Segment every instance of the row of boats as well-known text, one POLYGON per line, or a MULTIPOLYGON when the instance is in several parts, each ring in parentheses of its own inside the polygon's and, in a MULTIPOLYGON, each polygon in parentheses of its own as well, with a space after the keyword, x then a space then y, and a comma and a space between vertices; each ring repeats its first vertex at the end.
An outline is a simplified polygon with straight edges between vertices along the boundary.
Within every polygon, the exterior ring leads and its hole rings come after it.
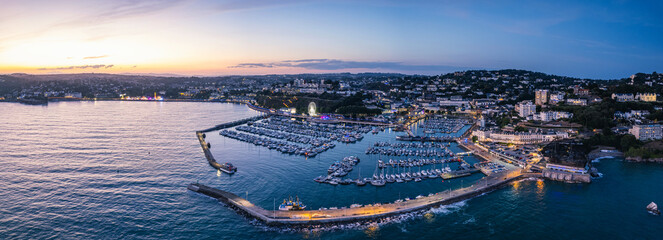
POLYGON ((328 139, 320 138, 316 138, 294 134, 265 129, 258 128, 249 126, 243 126, 236 127, 236 131, 237 130, 254 134, 262 136, 265 136, 277 139, 288 140, 286 141, 306 144, 310 144, 317 147, 326 144, 331 144, 331 141, 328 139))
POLYGON ((452 172, 451 168, 447 166, 448 167, 437 169, 433 169, 403 172, 397 173, 385 174, 383 169, 378 174, 377 172, 370 178, 362 178, 360 177, 356 179, 336 177, 332 175, 322 176, 317 177, 313 180, 319 183, 326 183, 332 185, 346 185, 355 184, 358 186, 364 186, 368 184, 375 186, 383 186, 387 183, 400 183, 412 181, 419 182, 426 178, 431 179, 441 177, 442 174, 452 172))
MULTIPOLYGON (((351 204, 349 208, 351 209, 355 208, 366 207, 381 206, 384 204, 380 203, 376 203, 372 204, 368 204, 364 205, 358 204, 351 204)), ((419 195, 412 199, 410 198, 398 199, 393 203, 401 203, 409 201, 416 199, 419 199, 424 197, 424 195, 419 195)), ((324 207, 322 207, 317 210, 335 210, 340 208, 337 207, 328 207, 330 208, 324 207)), ((436 194, 430 193, 426 196, 430 197, 435 195, 436 194)), ((340 209, 347 209, 347 207, 341 207, 340 209)))
MULTIPOLYGON (((398 183, 413 181, 418 182, 426 178, 437 178, 443 176, 441 174, 453 172, 449 166, 441 168, 434 168, 421 170, 421 166, 425 164, 448 163, 461 160, 457 159, 418 159, 402 160, 402 162, 398 162, 394 160, 390 160, 389 165, 381 160, 378 161, 372 178, 362 178, 360 170, 356 179, 346 178, 342 178, 348 174, 360 160, 355 156, 350 156, 334 163, 329 167, 327 176, 318 176, 313 180, 319 183, 326 183, 332 185, 346 185, 355 184, 358 186, 364 186, 368 184, 376 186, 383 186, 387 183, 400 182, 398 183), (419 170, 412 172, 412 166, 418 166, 419 170), (407 168, 407 171, 401 171, 401 163, 402 163, 403 170, 407 168), (393 166, 389 169, 385 170, 386 166, 393 166)), ((462 163, 460 168, 467 168, 466 164, 462 163)))
POLYGON ((436 164, 440 164, 456 162, 461 162, 463 161, 459 158, 435 159, 413 159, 410 158, 406 159, 390 159, 387 161, 378 160, 378 168, 395 167, 417 167, 436 164))
POLYGON ((281 117, 273 117, 262 122, 253 123, 254 126, 290 133, 295 133, 299 135, 304 135, 319 138, 324 138, 335 141, 349 143, 353 143, 362 139, 363 139, 363 135, 371 131, 372 127, 368 126, 344 124, 333 124, 291 120, 292 119, 281 117))
POLYGON ((246 142, 251 143, 258 146, 264 146, 278 151, 283 153, 303 155, 309 157, 313 157, 335 146, 333 143, 327 144, 322 145, 317 147, 313 146, 303 146, 287 142, 276 140, 269 138, 243 133, 231 130, 223 130, 219 132, 219 134, 226 137, 246 142))
POLYGON ((429 118, 421 125, 424 129, 424 133, 430 134, 437 133, 446 133, 446 134, 458 132, 465 125, 470 124, 469 120, 465 119, 458 119, 436 118, 429 118))
POLYGON ((446 143, 432 142, 411 142, 409 143, 395 142, 379 141, 374 143, 374 147, 380 147, 401 148, 445 148, 451 145, 451 143, 450 142, 446 143))
POLYGON ((381 132, 385 130, 385 127, 376 127, 370 132, 373 134, 379 134, 377 133, 381 132))
POLYGON ((364 152, 369 155, 372 154, 376 154, 390 156, 406 156, 429 157, 451 157, 455 155, 453 152, 445 148, 441 148, 440 150, 434 149, 424 149, 388 148, 370 147, 364 152))
POLYGON ((353 156, 347 156, 349 157, 345 157, 342 161, 337 161, 332 164, 328 169, 328 174, 329 176, 338 177, 343 177, 347 175, 350 171, 352 171, 354 166, 358 164, 360 161, 359 157, 353 156))

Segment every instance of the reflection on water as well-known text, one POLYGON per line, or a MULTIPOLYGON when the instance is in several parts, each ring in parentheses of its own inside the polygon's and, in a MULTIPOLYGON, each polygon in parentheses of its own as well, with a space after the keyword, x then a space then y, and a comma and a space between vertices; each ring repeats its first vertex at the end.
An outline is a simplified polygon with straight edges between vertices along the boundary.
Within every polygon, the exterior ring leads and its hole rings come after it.
POLYGON ((435 220, 435 214, 431 212, 427 212, 427 213, 423 215, 423 216, 427 223, 433 223, 435 220))
POLYGON ((544 194, 544 189, 545 185, 544 180, 540 179, 537 179, 536 184, 537 190, 536 192, 539 197, 542 198, 544 194))
POLYGON ((511 184, 513 188, 513 193, 518 194, 521 186, 521 181, 515 181, 511 183, 511 184))
POLYGON ((371 223, 364 231, 366 237, 374 239, 378 238, 380 234, 379 233, 380 228, 378 224, 376 223, 371 223))

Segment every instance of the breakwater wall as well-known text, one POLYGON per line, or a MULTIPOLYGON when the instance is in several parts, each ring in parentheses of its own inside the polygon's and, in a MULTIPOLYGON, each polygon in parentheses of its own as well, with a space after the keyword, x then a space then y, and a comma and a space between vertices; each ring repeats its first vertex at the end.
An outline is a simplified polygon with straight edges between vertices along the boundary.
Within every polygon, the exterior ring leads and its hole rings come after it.
POLYGON ((204 130, 198 131, 204 133, 219 130, 236 126, 253 121, 259 120, 262 119, 269 117, 270 116, 266 114, 262 114, 257 116, 239 120, 231 122, 220 124, 210 128, 204 130))
POLYGON ((521 179, 523 176, 517 173, 514 174, 506 174, 487 179, 482 183, 478 183, 472 186, 451 191, 447 191, 403 202, 370 205, 354 208, 329 209, 296 211, 281 211, 275 210, 269 211, 253 204, 247 200, 229 192, 209 187, 201 184, 193 183, 188 186, 189 190, 203 194, 215 198, 251 218, 254 218, 262 221, 268 225, 279 226, 309 226, 329 224, 339 224, 355 222, 372 221, 391 217, 407 213, 426 211, 432 208, 454 203, 475 197, 484 193, 492 191, 501 187, 510 182, 521 179))
POLYGON ((218 163, 213 156, 210 150, 209 151, 210 146, 205 140, 205 133, 201 132, 202 131, 197 131, 196 134, 205 156, 208 161, 209 164, 216 169, 220 169, 222 165, 218 163))

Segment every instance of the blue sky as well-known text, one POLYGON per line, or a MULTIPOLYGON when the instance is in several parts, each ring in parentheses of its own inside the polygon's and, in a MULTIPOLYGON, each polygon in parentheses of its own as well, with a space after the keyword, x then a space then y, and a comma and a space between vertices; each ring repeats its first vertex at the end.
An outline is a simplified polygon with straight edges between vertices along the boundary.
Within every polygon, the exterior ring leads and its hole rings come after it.
POLYGON ((636 72, 663 71, 663 2, 653 1, 374 1, 301 1, 297 0, 219 1, 192 0, 140 1, 130 0, 108 1, 93 0, 37 1, 19 1, 9 0, 0 11, 0 72, 52 73, 97 71, 115 73, 166 73, 202 75, 251 74, 315 72, 389 72, 437 74, 458 70, 516 68, 569 76, 607 79, 627 77, 636 72))

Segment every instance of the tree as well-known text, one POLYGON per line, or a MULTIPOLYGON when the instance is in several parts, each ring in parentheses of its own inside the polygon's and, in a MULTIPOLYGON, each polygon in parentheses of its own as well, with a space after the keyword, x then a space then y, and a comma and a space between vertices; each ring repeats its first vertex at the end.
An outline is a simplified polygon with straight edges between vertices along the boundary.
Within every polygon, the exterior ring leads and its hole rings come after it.
POLYGON ((476 142, 475 143, 478 141, 478 137, 476 136, 472 136, 472 142, 476 142))
POLYGON ((639 141, 633 135, 627 134, 622 137, 620 143, 621 149, 624 151, 631 148, 632 147, 636 147, 639 145, 639 141))
POLYGON ((516 126, 514 129, 514 131, 519 132, 527 132, 527 129, 524 127, 520 126, 516 126))

